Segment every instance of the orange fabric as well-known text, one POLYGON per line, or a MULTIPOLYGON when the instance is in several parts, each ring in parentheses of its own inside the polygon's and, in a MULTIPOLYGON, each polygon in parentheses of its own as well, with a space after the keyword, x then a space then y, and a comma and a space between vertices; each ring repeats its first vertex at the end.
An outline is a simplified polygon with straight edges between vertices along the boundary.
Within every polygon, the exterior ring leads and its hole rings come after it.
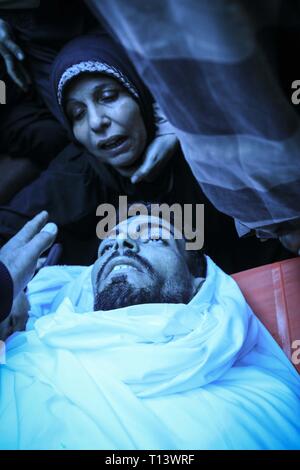
MULTIPOLYGON (((256 315, 260 319, 289 358, 291 360, 293 352, 300 349, 300 257, 264 266, 235 274, 232 277, 236 280, 246 299, 256 315)), ((300 362, 300 351, 296 356, 296 362, 300 362)), ((294 364, 296 368, 300 373, 300 364, 294 364)))

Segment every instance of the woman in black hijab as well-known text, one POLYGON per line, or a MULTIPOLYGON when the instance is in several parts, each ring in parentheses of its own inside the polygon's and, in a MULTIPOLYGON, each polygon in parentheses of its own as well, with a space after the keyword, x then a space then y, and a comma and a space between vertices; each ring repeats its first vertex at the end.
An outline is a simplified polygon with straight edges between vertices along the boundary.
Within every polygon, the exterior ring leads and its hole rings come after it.
MULTIPOLYGON (((89 238, 95 237, 96 209, 99 204, 107 202, 117 204, 119 194, 127 194, 134 200, 138 197, 147 199, 152 196, 158 199, 168 183, 169 176, 163 177, 155 183, 132 184, 128 178, 124 178, 111 167, 98 161, 81 145, 75 140, 70 126, 57 99, 55 81, 71 66, 83 61, 92 62, 94 53, 98 59, 103 55, 110 63, 115 64, 115 72, 119 64, 125 68, 127 74, 135 85, 132 90, 138 88, 139 98, 134 98, 137 111, 142 113, 142 124, 147 129, 145 138, 146 148, 140 149, 147 158, 143 162, 143 168, 157 170, 157 160, 162 163, 158 156, 164 156, 164 164, 178 142, 174 135, 164 131, 162 136, 155 128, 155 119, 153 114, 152 97, 139 78, 122 50, 105 34, 97 34, 83 36, 67 45, 59 55, 53 67, 52 80, 52 109, 68 130, 71 142, 42 175, 18 194, 4 207, 0 207, 0 233, 5 241, 17 232, 27 219, 42 209, 46 208, 59 227, 60 240, 64 243, 64 262, 84 264, 92 261, 89 238)), ((159 127, 159 131, 168 124, 162 123, 159 127)), ((73 72, 77 79, 83 74, 73 72)), ((70 85, 71 80, 65 80, 65 86, 70 85)))
POLYGON ((96 33, 83 36, 74 40, 65 46, 57 57, 52 67, 51 82, 53 97, 58 109, 57 113, 72 137, 100 162, 110 165, 121 175, 131 179, 135 183, 141 179, 153 181, 166 164, 177 144, 177 140, 173 133, 171 126, 164 124, 167 130, 163 129, 163 135, 156 131, 155 126, 158 119, 155 115, 155 107, 152 96, 141 80, 122 48, 105 33, 96 33), (162 139, 166 139, 164 144, 170 148, 170 152, 163 152, 152 147, 148 148, 150 143, 162 145, 162 139), (93 100, 89 99, 85 92, 94 89, 93 100), (141 164, 145 171, 141 172, 141 164))
MULTIPOLYGON (((152 96, 140 78, 121 46, 105 33, 94 33, 76 39, 67 44, 61 51, 53 64, 51 76, 51 86, 57 109, 56 113, 77 145, 85 151, 86 157, 102 180, 101 186, 105 184, 114 194, 114 204, 120 194, 128 196, 128 202, 143 200, 156 202, 175 203, 190 203, 203 202, 202 194, 185 161, 179 148, 170 156, 171 152, 155 154, 155 147, 158 140, 167 137, 176 144, 177 140, 173 133, 157 137, 155 106, 152 96), (147 171, 136 181, 141 168, 146 166, 147 171)), ((99 203, 110 202, 100 196, 99 203)))

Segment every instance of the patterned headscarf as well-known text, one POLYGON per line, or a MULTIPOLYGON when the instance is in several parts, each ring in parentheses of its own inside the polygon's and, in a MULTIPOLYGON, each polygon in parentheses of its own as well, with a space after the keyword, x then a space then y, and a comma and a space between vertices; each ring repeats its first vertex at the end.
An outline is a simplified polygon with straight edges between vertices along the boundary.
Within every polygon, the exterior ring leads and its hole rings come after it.
POLYGON ((101 32, 97 32, 82 36, 71 41, 60 51, 53 64, 50 79, 53 93, 58 109, 58 114, 62 123, 70 131, 70 126, 65 113, 64 106, 65 92, 68 84, 81 74, 85 73, 99 73, 107 75, 117 80, 131 95, 138 103, 145 123, 149 139, 153 138, 154 130, 153 99, 149 91, 140 78, 126 54, 120 45, 115 42, 112 38, 105 33, 101 32))

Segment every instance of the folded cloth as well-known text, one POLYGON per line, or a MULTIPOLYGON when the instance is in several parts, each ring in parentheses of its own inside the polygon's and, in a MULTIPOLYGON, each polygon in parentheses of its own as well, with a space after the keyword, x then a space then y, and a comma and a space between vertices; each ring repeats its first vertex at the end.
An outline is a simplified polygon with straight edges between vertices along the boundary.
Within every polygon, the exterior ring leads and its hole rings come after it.
POLYGON ((92 296, 90 276, 91 267, 52 267, 42 269, 29 286, 29 297, 32 307, 29 331, 13 335, 7 342, 7 363, 0 368, 0 448, 7 449, 286 449, 300 448, 300 380, 295 370, 277 344, 254 315, 244 299, 236 283, 207 258, 208 266, 207 277, 199 292, 188 305, 178 304, 146 304, 108 311, 92 311, 92 296))

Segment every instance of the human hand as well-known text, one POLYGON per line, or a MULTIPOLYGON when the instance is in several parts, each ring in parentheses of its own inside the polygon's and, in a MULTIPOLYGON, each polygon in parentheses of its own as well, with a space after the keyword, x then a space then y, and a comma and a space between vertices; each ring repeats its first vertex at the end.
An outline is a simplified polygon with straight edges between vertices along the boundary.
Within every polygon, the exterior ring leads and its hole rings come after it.
POLYGON ((23 52, 17 44, 15 43, 12 31, 8 23, 1 19, 0 20, 0 56, 2 56, 4 60, 8 74, 11 78, 22 90, 26 92, 31 82, 29 75, 26 70, 22 63, 25 57, 23 52))
POLYGON ((20 331, 25 331, 26 325, 28 318, 28 314, 30 306, 26 295, 24 292, 20 292, 18 296, 15 299, 10 313, 6 319, 0 323, 0 340, 5 341, 9 336, 15 332, 20 331))
POLYGON ((179 142, 177 138, 174 134, 169 134, 165 135, 162 135, 155 138, 148 147, 145 152, 144 160, 140 166, 131 176, 131 182, 135 184, 143 180, 151 182, 156 178, 163 169, 172 156, 173 156, 179 145, 179 142))
POLYGON ((5 264, 13 280, 14 286, 14 298, 24 289, 34 274, 38 258, 43 252, 51 246, 55 239, 57 232, 57 226, 52 223, 46 225, 48 217, 48 213, 45 210, 37 215, 22 228, 10 241, 6 243, 0 251, 0 261, 5 264))

